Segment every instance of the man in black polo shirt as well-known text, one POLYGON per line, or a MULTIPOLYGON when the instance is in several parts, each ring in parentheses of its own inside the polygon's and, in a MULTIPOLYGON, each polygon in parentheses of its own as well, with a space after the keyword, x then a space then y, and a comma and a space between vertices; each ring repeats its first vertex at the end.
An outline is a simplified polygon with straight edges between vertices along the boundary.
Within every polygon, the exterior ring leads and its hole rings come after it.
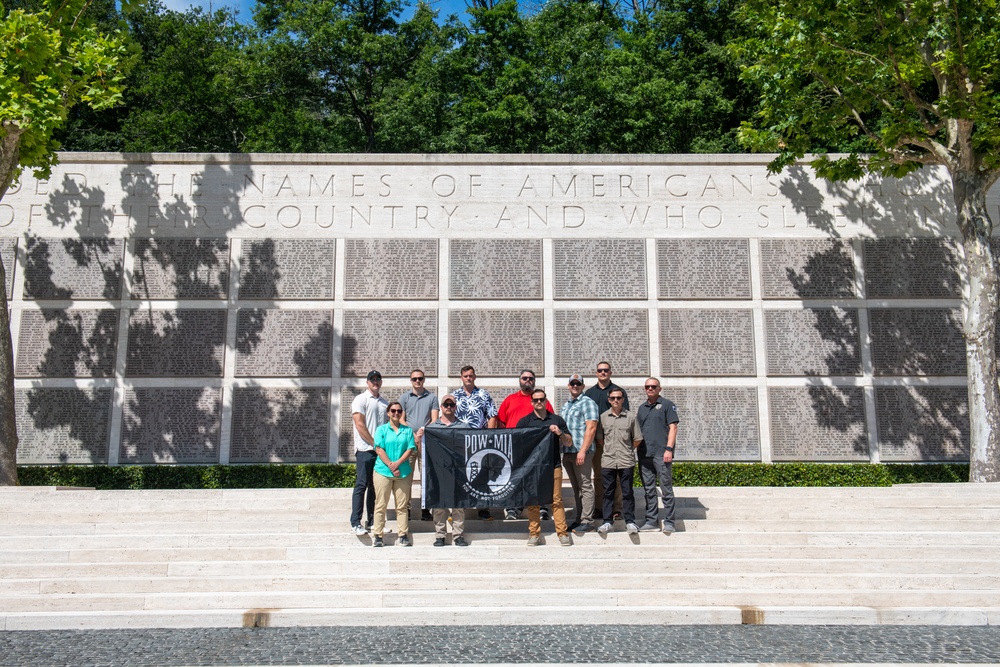
MULTIPOLYGON (((520 419, 517 424, 517 428, 547 426, 556 436, 564 446, 572 445, 572 437, 565 421, 560 417, 547 410, 546 391, 536 388, 531 395, 532 413, 520 419)), ((562 500, 562 469, 560 463, 559 449, 556 448, 552 462, 554 473, 553 501, 552 514, 560 543, 563 547, 572 545, 562 500)), ((528 546, 538 546, 541 542, 540 505, 525 507, 529 522, 529 535, 528 546)))
POLYGON ((649 378, 645 381, 644 388, 647 400, 637 409, 637 420, 644 439, 638 450, 640 474, 646 501, 646 521, 641 530, 659 530, 656 479, 659 476, 664 506, 663 533, 669 535, 674 532, 674 518, 675 500, 672 485, 672 469, 679 419, 675 404, 660 396, 661 386, 658 378, 649 378))

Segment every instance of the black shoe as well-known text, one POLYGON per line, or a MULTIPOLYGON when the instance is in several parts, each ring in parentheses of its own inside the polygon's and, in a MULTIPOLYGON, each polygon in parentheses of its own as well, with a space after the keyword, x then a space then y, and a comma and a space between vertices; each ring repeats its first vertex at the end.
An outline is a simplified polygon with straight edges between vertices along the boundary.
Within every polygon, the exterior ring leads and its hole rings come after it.
POLYGON ((431 511, 427 509, 423 509, 421 513, 421 521, 432 521, 433 519, 431 511))
POLYGON ((404 547, 408 547, 412 546, 411 542, 407 535, 405 534, 399 536, 398 542, 398 546, 404 547))
POLYGON ((445 538, 438 537, 440 538, 436 538, 433 544, 434 547, 442 547, 446 545, 446 543, 445 538))
POLYGON ((482 509, 478 511, 478 519, 485 521, 492 521, 493 518, 489 511, 490 510, 482 509))
POLYGON ((464 536, 459 536, 453 539, 453 545, 460 547, 465 547, 469 546, 469 542, 465 540, 464 536))
POLYGON ((373 541, 373 547, 383 547, 384 545, 383 538, 381 537, 375 537, 373 541))
POLYGON ((550 510, 545 506, 540 507, 540 520, 546 521, 551 520, 551 515, 550 510))

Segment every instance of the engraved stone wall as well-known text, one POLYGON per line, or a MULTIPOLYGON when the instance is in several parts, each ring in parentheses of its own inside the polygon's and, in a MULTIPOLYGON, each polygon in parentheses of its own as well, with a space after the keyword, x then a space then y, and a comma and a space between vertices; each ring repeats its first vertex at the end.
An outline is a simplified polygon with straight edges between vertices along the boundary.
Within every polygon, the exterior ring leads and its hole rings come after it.
POLYGON ((541 310, 452 310, 449 314, 449 340, 450 358, 448 375, 459 378, 461 366, 473 365, 479 377, 495 376, 504 377, 516 375, 521 368, 544 368, 543 357, 543 314, 541 310))
POLYGON ((12 289, 15 271, 19 270, 16 260, 16 254, 17 238, 0 238, 0 253, 5 271, 5 282, 6 292, 8 300, 12 298, 13 294, 12 289))
POLYGON ((132 297, 138 299, 222 299, 228 297, 229 269, 229 239, 140 239, 135 240, 135 250, 132 297))
POLYGON ((245 300, 254 299, 333 299, 336 239, 278 239, 248 240, 242 242, 240 269, 240 298, 245 300))
MULTIPOLYGON (((365 391, 367 387, 341 387, 340 394, 339 449, 340 462, 352 462, 356 461, 354 449, 354 439, 353 422, 351 410, 353 399, 365 391)), ((386 397, 389 401, 393 399, 386 397)))
POLYGON ((826 375, 861 375, 859 344, 858 311, 854 309, 830 308, 816 308, 801 310, 764 310, 767 354, 767 372, 769 376, 826 375))
POLYGON ((166 311, 132 310, 129 322, 127 364, 126 375, 132 377, 222 377, 227 311, 218 309, 190 309, 166 311))
POLYGON ((659 310, 661 371, 664 376, 741 376, 751 376, 756 374, 753 325, 753 316, 751 310, 683 309, 683 310, 659 310))
POLYGON ((108 458, 108 444, 113 392, 109 389, 75 389, 33 388, 25 390, 15 390, 15 411, 19 440, 17 454, 17 464, 105 464, 108 458))
POLYGON ((114 375, 118 322, 118 310, 22 310, 19 332, 19 342, 15 372, 17 377, 110 377, 114 375))
POLYGON ((965 343, 960 310, 943 308, 909 309, 870 309, 873 362, 876 375, 885 376, 935 375, 966 375, 965 343))
POLYGON ((864 390, 860 387, 811 386, 807 387, 773 387, 768 390, 769 400, 773 461, 867 461, 869 456, 864 404, 864 390))
POLYGON ((965 387, 876 387, 875 392, 877 423, 882 461, 964 461, 969 459, 969 431, 968 392, 965 387))
POLYGON ((358 300, 375 299, 403 300, 438 299, 438 242, 433 240, 375 239, 348 239, 346 243, 345 266, 345 298, 358 300))
POLYGON ((745 239, 658 239, 656 243, 657 257, 658 285, 659 299, 751 299, 749 257, 749 242, 745 239))
MULTIPOLYGON (((679 418, 676 461, 760 461, 760 442, 757 395, 756 388, 746 387, 665 387, 660 394, 677 404, 679 418)), ((638 409, 638 401, 632 409, 638 409)))
POLYGON ((242 463, 265 462, 323 462, 328 461, 330 390, 325 388, 285 388, 237 387, 234 391, 231 461, 242 463))
POLYGON ((648 314, 646 310, 556 310, 554 314, 556 375, 564 375, 591 370, 596 367, 595 352, 599 351, 602 359, 609 361, 616 372, 622 375, 643 375, 649 373, 648 314))
POLYGON ((961 259, 956 242, 943 239, 892 239, 865 240, 864 253, 866 291, 868 298, 961 298, 961 259))
POLYGON ((449 280, 449 294, 452 299, 538 299, 543 298, 542 275, 542 240, 536 239, 475 240, 452 239, 449 246, 450 263, 449 280))
POLYGON ((557 240, 553 241, 554 259, 554 298, 571 300, 590 299, 646 299, 645 243, 641 240, 619 239, 580 239, 576 240, 557 240))
POLYGON ((122 266, 125 243, 123 239, 48 239, 29 237, 25 245, 26 258, 24 290, 24 298, 53 300, 76 299, 119 299, 121 294, 122 266))
POLYGON ((126 389, 125 394, 119 458, 121 463, 216 463, 219 459, 219 447, 222 389, 205 387, 189 389, 167 388, 148 388, 126 389))
POLYGON ((762 292, 765 299, 792 299, 855 298, 855 271, 852 248, 850 242, 839 240, 811 239, 762 239, 760 243, 762 292))
POLYGON ((237 317, 236 376, 279 377, 329 377, 331 373, 333 334, 333 313, 329 311, 307 310, 239 309, 237 317))
POLYGON ((342 350, 342 376, 347 377, 366 377, 370 370, 377 369, 386 377, 406 377, 413 368, 422 368, 428 376, 438 375, 437 353, 438 349, 438 314, 436 310, 354 310, 344 312, 344 326, 342 350))

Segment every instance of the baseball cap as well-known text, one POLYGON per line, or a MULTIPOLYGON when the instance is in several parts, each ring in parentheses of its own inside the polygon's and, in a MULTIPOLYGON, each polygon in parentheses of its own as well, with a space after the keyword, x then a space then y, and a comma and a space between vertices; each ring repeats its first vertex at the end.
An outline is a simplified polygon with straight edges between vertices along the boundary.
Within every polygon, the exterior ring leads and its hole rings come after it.
POLYGON ((378 370, 373 370, 368 373, 367 377, 367 381, 381 380, 382 378, 381 374, 378 370))
POLYGON ((569 377, 568 383, 579 382, 585 384, 584 377, 578 373, 574 373, 569 377))

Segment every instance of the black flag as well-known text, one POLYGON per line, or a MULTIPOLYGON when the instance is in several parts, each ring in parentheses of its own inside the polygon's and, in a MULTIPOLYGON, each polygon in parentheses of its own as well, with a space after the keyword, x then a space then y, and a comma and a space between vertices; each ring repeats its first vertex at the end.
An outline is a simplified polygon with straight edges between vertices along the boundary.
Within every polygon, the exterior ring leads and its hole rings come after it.
POLYGON ((422 505, 426 508, 459 508, 527 506, 551 503, 553 495, 553 471, 558 459, 558 440, 546 427, 506 429, 475 429, 427 426, 423 436, 422 505))

